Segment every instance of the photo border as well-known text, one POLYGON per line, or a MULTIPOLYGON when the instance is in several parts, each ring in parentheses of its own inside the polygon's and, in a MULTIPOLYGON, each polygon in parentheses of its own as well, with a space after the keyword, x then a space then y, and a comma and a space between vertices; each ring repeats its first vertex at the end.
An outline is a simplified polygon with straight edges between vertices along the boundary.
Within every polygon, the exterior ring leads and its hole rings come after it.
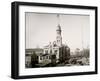
POLYGON ((65 76, 80 75, 96 74, 98 73, 97 61, 97 59, 98 61, 97 56, 98 58, 97 53, 98 50, 97 45, 98 44, 97 41, 98 43, 97 38, 98 40, 97 36, 97 29, 98 31, 97 27, 97 23, 98 25, 97 20, 97 12, 98 14, 97 9, 97 7, 95 6, 89 6, 73 5, 57 4, 42 3, 38 3, 24 2, 12 2, 11 11, 12 9, 11 13, 12 17, 11 18, 12 22, 11 20, 12 25, 11 23, 12 26, 11 31, 12 38, 11 36, 11 53, 12 51, 11 56, 11 77, 14 79, 20 79, 31 78, 35 78, 50 77, 65 76), (67 73, 51 74, 36 75, 32 75, 20 76, 19 73, 19 6, 22 6, 20 5, 27 6, 35 6, 48 7, 63 8, 69 8, 80 9, 84 9, 95 10, 95 71, 83 72, 67 73))

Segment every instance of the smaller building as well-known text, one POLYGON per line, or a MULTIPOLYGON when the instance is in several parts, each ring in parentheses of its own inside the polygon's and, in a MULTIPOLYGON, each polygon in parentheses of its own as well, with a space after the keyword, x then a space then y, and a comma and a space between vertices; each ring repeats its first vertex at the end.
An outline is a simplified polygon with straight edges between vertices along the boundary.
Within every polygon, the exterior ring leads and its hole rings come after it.
POLYGON ((33 64, 38 63, 40 63, 41 62, 40 57, 43 53, 43 49, 39 48, 36 48, 32 49, 26 49, 25 52, 25 63, 26 67, 32 67, 32 61, 33 63, 33 64))
POLYGON ((35 65, 40 66, 41 66, 51 63, 51 55, 47 53, 44 54, 44 52, 43 54, 44 50, 40 48, 36 48, 34 49, 26 49, 25 59, 25 63, 26 67, 31 68, 29 67, 34 67, 35 65))
POLYGON ((48 54, 45 54, 38 56, 39 57, 38 61, 40 62, 38 63, 50 63, 51 61, 51 56, 48 54))

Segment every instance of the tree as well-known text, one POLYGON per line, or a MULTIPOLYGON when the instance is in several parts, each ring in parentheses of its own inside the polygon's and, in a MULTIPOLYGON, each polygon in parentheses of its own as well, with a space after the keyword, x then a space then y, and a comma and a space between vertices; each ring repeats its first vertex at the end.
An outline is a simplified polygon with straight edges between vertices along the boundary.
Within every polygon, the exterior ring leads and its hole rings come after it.
POLYGON ((64 62, 68 63, 67 62, 69 61, 70 57, 70 48, 66 46, 63 46, 59 48, 60 53, 59 56, 60 58, 59 59, 61 63, 64 62))
POLYGON ((31 56, 31 64, 33 68, 38 61, 37 56, 34 50, 33 53, 31 56))
POLYGON ((84 57, 89 58, 89 52, 90 54, 89 49, 84 49, 84 55, 83 53, 84 57))

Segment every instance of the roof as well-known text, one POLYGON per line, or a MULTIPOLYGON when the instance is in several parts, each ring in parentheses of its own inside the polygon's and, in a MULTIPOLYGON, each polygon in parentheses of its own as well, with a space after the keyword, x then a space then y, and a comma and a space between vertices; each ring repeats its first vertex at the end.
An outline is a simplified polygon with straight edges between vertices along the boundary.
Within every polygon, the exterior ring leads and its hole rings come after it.
POLYGON ((51 45, 51 43, 43 47, 47 48, 51 46, 52 47, 59 47, 56 43, 56 41, 54 41, 54 43, 53 41, 51 45))
POLYGON ((68 45, 62 44, 63 47, 65 47, 69 48, 68 45))
POLYGON ((42 56, 42 53, 36 53, 37 56, 42 56))
POLYGON ((49 47, 49 45, 45 45, 47 46, 43 46, 45 47, 49 47))
POLYGON ((42 52, 43 54, 43 49, 39 48, 36 48, 32 49, 25 49, 26 54, 30 54, 29 55, 33 54, 33 52, 37 53, 35 54, 39 56, 41 55, 42 52))
POLYGON ((43 49, 41 48, 34 48, 32 49, 25 49, 26 52, 38 51, 43 51, 43 49))
POLYGON ((45 56, 50 54, 44 54, 41 56, 45 56))

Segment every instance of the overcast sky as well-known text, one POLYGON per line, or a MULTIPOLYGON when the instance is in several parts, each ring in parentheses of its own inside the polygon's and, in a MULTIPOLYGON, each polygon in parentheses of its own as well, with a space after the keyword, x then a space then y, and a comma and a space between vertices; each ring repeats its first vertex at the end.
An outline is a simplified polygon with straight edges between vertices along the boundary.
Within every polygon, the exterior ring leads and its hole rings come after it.
MULTIPOLYGON (((25 18, 26 16, 26 48, 31 48, 42 47, 49 44, 49 42, 52 42, 56 40, 56 32, 58 21, 57 14, 45 14, 41 13, 43 14, 37 13, 26 13, 25 18)), ((65 43, 69 46, 71 50, 73 50, 77 48, 78 48, 82 49, 82 45, 85 49, 88 45, 89 47, 90 38, 89 40, 90 36, 90 21, 89 21, 90 19, 88 15, 71 15, 65 14, 67 15, 61 14, 60 15, 60 23, 62 31, 62 40, 64 45, 65 43), (82 43, 82 39, 83 41, 83 46, 82 43)))

